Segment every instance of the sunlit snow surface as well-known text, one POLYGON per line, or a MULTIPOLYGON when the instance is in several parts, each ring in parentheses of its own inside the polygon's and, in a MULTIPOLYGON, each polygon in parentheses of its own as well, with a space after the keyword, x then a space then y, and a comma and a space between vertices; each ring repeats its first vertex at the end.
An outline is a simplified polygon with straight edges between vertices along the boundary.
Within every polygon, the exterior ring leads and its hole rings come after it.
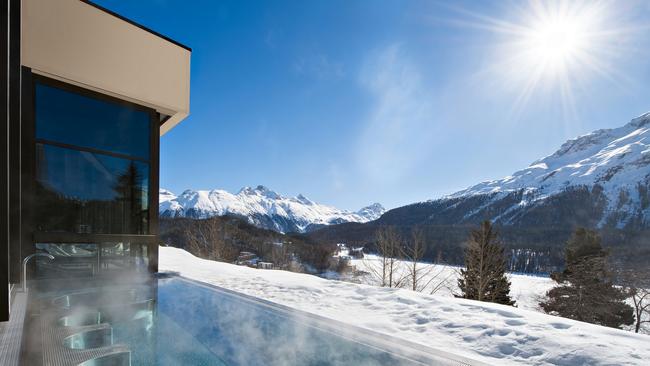
MULTIPOLYGON (((435 295, 328 280, 314 276, 283 271, 262 270, 199 259, 180 249, 160 247, 160 271, 177 271, 183 276, 261 298, 287 306, 404 339, 493 364, 543 365, 548 364, 575 365, 645 365, 650 358, 650 336, 583 323, 526 310, 528 305, 516 308, 455 298, 443 294, 435 295)), ((523 276, 513 276, 513 289, 517 299, 525 293, 526 289, 544 285, 532 283, 527 287, 527 281, 536 279, 523 276)))
MULTIPOLYGON (((444 265, 437 265, 426 263, 418 263, 417 267, 419 282, 419 290, 427 294, 434 293, 441 296, 452 297, 460 292, 457 285, 460 267, 444 265)), ((528 310, 539 310, 539 303, 542 297, 553 285, 553 281, 547 277, 527 275, 509 275, 511 282, 511 298, 515 300, 518 308, 528 310)), ((358 275, 350 280, 365 284, 379 285, 379 279, 371 275, 373 267, 379 269, 381 259, 375 255, 366 255, 364 259, 354 259, 350 262, 357 270, 365 272, 365 275, 358 275)), ((398 261, 396 278, 408 278, 411 263, 404 261, 398 261)), ((410 283, 406 283, 405 287, 409 287, 410 283)))

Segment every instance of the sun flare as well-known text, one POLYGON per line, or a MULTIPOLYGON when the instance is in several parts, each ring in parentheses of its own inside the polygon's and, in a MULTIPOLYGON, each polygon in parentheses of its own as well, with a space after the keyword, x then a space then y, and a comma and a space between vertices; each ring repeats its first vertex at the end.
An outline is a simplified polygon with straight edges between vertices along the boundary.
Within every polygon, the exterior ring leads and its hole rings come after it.
POLYGON ((571 62, 589 47, 587 33, 583 26, 577 22, 567 19, 555 19, 547 22, 536 25, 530 35, 529 44, 531 55, 535 61, 553 68, 561 67, 571 62))
POLYGON ((535 11, 520 35, 519 50, 514 51, 523 55, 525 62, 539 73, 549 75, 573 71, 578 66, 597 62, 598 41, 600 14, 590 9, 579 9, 566 7, 550 8, 538 7, 535 11))
POLYGON ((498 17, 459 10, 465 15, 471 15, 475 21, 458 23, 493 34, 492 43, 485 43, 489 50, 488 57, 477 74, 484 77, 480 83, 516 96, 512 104, 514 116, 518 114, 533 97, 548 96, 561 99, 560 103, 568 119, 575 118, 576 97, 588 93, 590 82, 597 80, 606 80, 623 89, 629 80, 625 75, 625 70, 618 61, 619 55, 628 55, 635 49, 634 39, 648 30, 648 27, 629 22, 630 7, 618 2, 569 0, 533 0, 512 4, 498 17))

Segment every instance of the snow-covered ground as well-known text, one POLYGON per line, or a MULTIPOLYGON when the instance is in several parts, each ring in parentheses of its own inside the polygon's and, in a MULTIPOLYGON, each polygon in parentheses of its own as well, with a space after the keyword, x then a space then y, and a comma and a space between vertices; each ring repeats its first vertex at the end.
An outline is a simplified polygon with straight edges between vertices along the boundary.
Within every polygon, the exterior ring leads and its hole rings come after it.
MULTIPOLYGON (((518 274, 508 274, 511 285, 510 293, 518 308, 522 309, 543 312, 539 305, 548 290, 556 285, 549 277, 518 274)), ((451 297, 459 293, 458 282, 460 267, 425 263, 418 263, 417 268, 419 272, 419 282, 428 285, 420 290, 425 293, 435 293, 435 295, 451 297)), ((350 265, 355 269, 357 274, 353 273, 338 277, 342 280, 378 286, 380 280, 372 274, 374 269, 380 268, 380 258, 375 255, 365 255, 365 259, 352 259, 350 265)), ((411 264, 405 261, 397 261, 398 272, 395 278, 408 277, 408 269, 411 264)), ((641 333, 650 335, 650 323, 643 323, 641 329, 641 333)), ((634 330, 634 324, 624 328, 630 331, 634 330)), ((339 255, 347 255, 347 251, 343 250, 339 255)), ((628 299, 629 306, 633 306, 632 300, 628 299)), ((405 287, 409 288, 408 282, 405 287)))
MULTIPOLYGON (((457 284, 460 267, 423 263, 418 263, 419 281, 422 285, 427 284, 426 288, 421 289, 422 292, 442 296, 452 297, 460 293, 457 284)), ((511 296, 516 302, 517 307, 528 310, 539 310, 540 297, 555 285, 551 278, 527 275, 510 274, 509 278, 511 282, 511 296)), ((372 275, 373 268, 379 268, 380 258, 375 255, 366 255, 364 259, 352 259, 351 264, 358 272, 356 276, 351 274, 341 279, 371 285, 379 285, 379 279, 372 275), (365 273, 359 276, 358 271, 365 273)), ((408 268, 411 264, 404 261, 396 261, 400 272, 396 273, 396 278, 408 277, 408 268)), ((411 286, 407 283, 406 287, 411 286)))
MULTIPOLYGON (((183 250, 167 247, 160 247, 160 270, 177 272, 186 277, 219 286, 304 311, 397 337, 492 364, 542 365, 547 364, 570 365, 646 365, 650 357, 650 336, 560 318, 525 309, 528 305, 518 308, 454 298, 443 293, 433 295, 401 289, 393 289, 324 279, 314 276, 283 271, 260 270, 196 258, 183 250)), ((516 299, 524 298, 529 288, 546 286, 542 279, 524 276, 513 277, 513 289, 516 299)))

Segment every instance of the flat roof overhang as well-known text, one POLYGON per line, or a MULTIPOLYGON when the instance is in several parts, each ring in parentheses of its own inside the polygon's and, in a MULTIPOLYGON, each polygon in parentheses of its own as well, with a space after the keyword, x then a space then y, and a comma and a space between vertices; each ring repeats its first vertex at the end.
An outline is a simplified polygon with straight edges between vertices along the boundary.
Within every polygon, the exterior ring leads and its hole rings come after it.
POLYGON ((190 89, 190 67, 191 49, 98 6, 86 1, 74 0, 22 0, 21 29, 21 65, 31 68, 32 72, 152 108, 168 117, 160 127, 161 136, 183 120, 189 113, 190 89))

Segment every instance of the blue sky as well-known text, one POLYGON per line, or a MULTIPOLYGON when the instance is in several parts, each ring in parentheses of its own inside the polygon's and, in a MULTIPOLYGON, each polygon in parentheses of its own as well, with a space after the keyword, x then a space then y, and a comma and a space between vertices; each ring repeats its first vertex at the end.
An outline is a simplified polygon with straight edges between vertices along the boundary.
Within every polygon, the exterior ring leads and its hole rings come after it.
POLYGON ((471 2, 391 1, 242 1, 102 0, 97 3, 192 47, 191 115, 161 140, 161 186, 180 194, 186 188, 238 191, 241 187, 263 184, 286 196, 301 193, 318 202, 353 210, 377 201, 390 208, 451 193, 481 181, 504 177, 551 153, 567 139, 599 128, 619 127, 636 116, 650 110, 650 64, 646 50, 650 50, 650 38, 641 27, 650 16, 650 7, 643 0, 605 8, 589 26, 598 30, 599 43, 586 45, 596 67, 581 65, 568 69, 564 85, 553 75, 542 75, 534 88, 530 88, 530 69, 509 57, 523 46, 509 23, 526 26, 533 9, 523 2, 471 2))

